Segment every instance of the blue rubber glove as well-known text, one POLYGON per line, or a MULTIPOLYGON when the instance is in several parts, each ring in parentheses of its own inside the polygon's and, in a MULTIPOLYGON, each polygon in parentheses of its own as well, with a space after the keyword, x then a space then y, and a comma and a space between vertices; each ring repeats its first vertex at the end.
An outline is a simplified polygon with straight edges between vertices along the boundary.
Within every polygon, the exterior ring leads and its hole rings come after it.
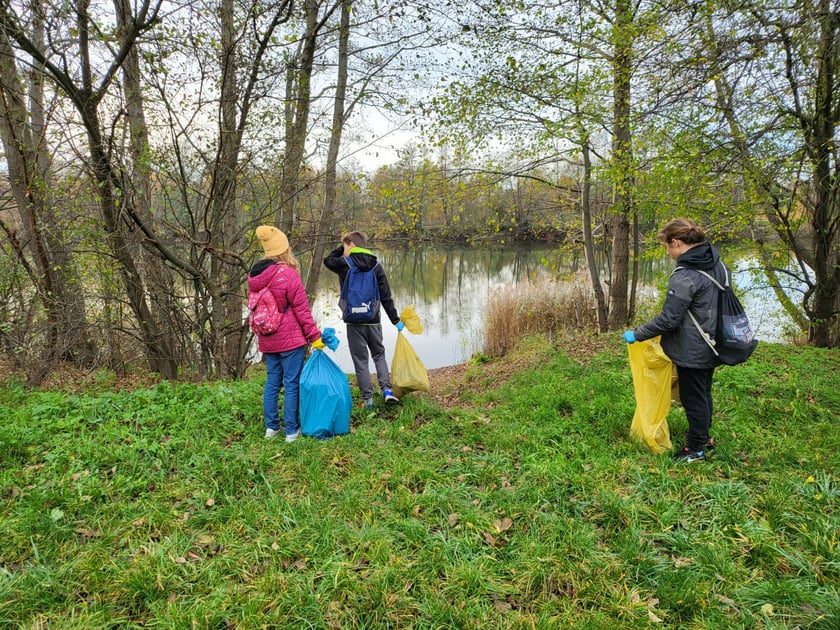
POLYGON ((326 346, 332 351, 336 351, 339 346, 339 340, 336 335, 335 328, 325 328, 322 332, 321 339, 326 346))
POLYGON ((636 339, 634 333, 634 331, 630 330, 623 332, 623 337, 625 341, 629 344, 635 343, 636 339))
POLYGON ((404 328, 405 327, 403 322, 402 321, 398 321, 396 324, 396 328, 398 332, 401 332, 404 328))

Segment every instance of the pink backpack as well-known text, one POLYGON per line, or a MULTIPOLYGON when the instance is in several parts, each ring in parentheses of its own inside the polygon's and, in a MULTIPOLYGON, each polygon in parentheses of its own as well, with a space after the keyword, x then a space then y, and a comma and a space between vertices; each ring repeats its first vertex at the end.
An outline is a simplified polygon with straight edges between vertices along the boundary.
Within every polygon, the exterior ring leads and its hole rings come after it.
POLYGON ((256 292, 249 291, 248 303, 250 328, 256 335, 271 335, 277 331, 283 316, 271 291, 270 287, 281 266, 277 265, 276 271, 265 287, 256 292))

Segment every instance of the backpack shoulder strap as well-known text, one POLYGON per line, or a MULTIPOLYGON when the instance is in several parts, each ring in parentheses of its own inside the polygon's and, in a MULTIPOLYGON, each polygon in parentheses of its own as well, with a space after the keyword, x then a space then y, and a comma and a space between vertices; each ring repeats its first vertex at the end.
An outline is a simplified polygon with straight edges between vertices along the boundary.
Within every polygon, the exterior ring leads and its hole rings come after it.
MULTIPOLYGON (((278 263, 274 272, 268 283, 266 285, 263 290, 269 292, 272 283, 277 277, 279 273, 285 265, 278 263)), ((288 310, 290 305, 287 300, 286 305, 284 309, 280 310, 278 304, 278 310, 281 314, 285 314, 288 310)), ((271 298, 274 298, 273 293, 271 298)), ((284 282, 286 281, 284 278, 284 282)), ((276 305, 276 298, 275 303, 276 305)))
POLYGON ((716 348, 716 343, 714 339, 702 328, 690 309, 687 312, 693 324, 700 334, 703 339, 717 357, 719 353, 716 348))
POLYGON ((278 263, 271 277, 266 284, 261 288, 257 290, 252 290, 249 286, 248 291, 248 295, 255 294, 253 295, 261 294, 265 295, 265 292, 270 290, 270 287, 280 269, 280 265, 278 263))
POLYGON ((678 270, 689 270, 694 271, 701 274, 709 279, 719 290, 723 291, 729 287, 729 276, 726 272, 726 268, 724 266, 724 270, 726 278, 726 286, 722 285, 712 276, 708 273, 704 271, 697 269, 691 269, 683 267, 678 266, 670 273, 673 273, 678 270))
POLYGON ((722 268, 724 272, 725 282, 725 289, 729 289, 731 285, 731 272, 724 264, 722 260, 719 260, 719 263, 722 268))

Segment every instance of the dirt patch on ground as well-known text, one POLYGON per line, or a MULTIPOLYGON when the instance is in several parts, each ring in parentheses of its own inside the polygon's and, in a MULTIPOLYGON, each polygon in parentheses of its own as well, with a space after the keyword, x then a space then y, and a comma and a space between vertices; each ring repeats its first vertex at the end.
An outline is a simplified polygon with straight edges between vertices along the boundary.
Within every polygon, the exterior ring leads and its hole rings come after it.
POLYGON ((591 333, 566 333, 549 341, 534 339, 523 342, 521 346, 504 357, 481 361, 472 361, 456 365, 428 370, 430 385, 430 392, 418 394, 428 398, 440 406, 446 408, 461 407, 466 404, 464 393, 469 393, 483 387, 488 383, 492 383, 494 387, 504 383, 517 374, 531 368, 554 353, 561 352, 582 364, 588 363, 591 358, 615 344, 615 339, 609 335, 602 335, 591 333))

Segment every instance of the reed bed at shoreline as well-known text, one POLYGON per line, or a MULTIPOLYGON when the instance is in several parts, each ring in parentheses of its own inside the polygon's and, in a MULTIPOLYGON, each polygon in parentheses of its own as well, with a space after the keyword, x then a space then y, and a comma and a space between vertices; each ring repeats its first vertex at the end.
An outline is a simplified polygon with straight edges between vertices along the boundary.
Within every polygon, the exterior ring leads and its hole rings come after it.
POLYGON ((587 330, 596 330, 598 325, 594 294, 589 284, 576 280, 565 281, 545 279, 537 282, 523 283, 513 287, 498 289, 492 292, 488 300, 484 339, 484 354, 490 357, 502 357, 516 349, 521 338, 531 335, 544 335, 551 338, 562 331, 587 330))

